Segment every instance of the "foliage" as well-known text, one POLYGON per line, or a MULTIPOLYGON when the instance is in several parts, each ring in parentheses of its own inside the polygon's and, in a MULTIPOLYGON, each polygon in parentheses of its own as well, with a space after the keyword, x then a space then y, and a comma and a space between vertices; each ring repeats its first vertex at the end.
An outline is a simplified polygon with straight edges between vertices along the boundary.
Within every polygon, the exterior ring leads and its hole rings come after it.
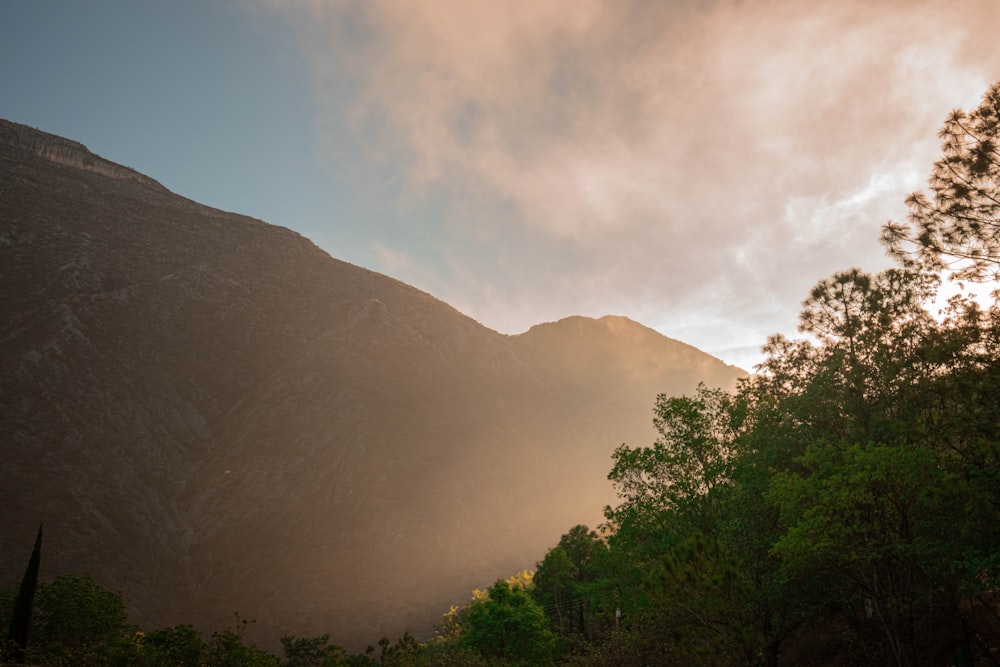
POLYGON ((277 658, 261 648, 246 643, 243 639, 248 626, 252 621, 241 617, 238 612, 234 614, 234 628, 214 632, 208 642, 206 661, 210 667, 276 667, 279 663, 277 658))
POLYGON ((125 632, 126 611, 122 595, 103 588, 89 574, 60 576, 50 583, 41 585, 36 596, 35 639, 30 653, 48 663, 61 663, 83 665, 102 663, 105 655, 125 632))
POLYGON ((575 587, 579 571, 564 548, 558 545, 547 553, 544 559, 538 564, 536 574, 536 598, 547 614, 555 617, 554 622, 555 628, 561 633, 572 632, 573 618, 571 606, 577 603, 575 599, 575 587))
MULTIPOLYGON (((916 664, 935 632, 971 655, 970 638, 990 636, 967 611, 997 587, 1000 427, 995 408, 1000 404, 1000 311, 984 311, 973 301, 957 297, 940 320, 929 316, 924 306, 938 282, 936 277, 894 268, 874 276, 853 269, 819 282, 803 305, 801 341, 773 337, 758 374, 731 394, 699 386, 696 395, 657 400, 654 423, 661 435, 652 446, 616 449, 611 475, 621 502, 608 510, 610 559, 626 613, 621 636, 613 639, 617 659, 647 661, 651 645, 665 646, 667 664, 778 664, 785 650, 821 627, 843 627, 829 637, 833 654, 874 664, 916 664)), ((539 580, 554 589, 565 589, 575 570, 555 548, 539 567, 539 580)), ((980 640, 981 655, 989 655, 987 640, 980 640)))
POLYGON ((653 423, 660 435, 652 447, 631 448, 625 445, 620 446, 613 454, 614 466, 609 476, 623 501, 619 507, 609 512, 609 520, 614 522, 627 514, 647 511, 655 514, 676 511, 676 515, 704 527, 712 522, 717 488, 728 480, 732 440, 739 429, 738 419, 731 410, 731 397, 721 390, 708 388, 701 383, 695 396, 668 397, 662 394, 657 397, 653 423))
POLYGON ((345 655, 343 647, 329 643, 331 635, 325 634, 318 637, 310 638, 300 638, 293 636, 284 636, 280 639, 286 660, 285 667, 333 667, 341 663, 345 655))
POLYGON ((141 651, 147 665, 169 665, 175 667, 198 667, 204 663, 207 645, 201 634, 193 626, 186 624, 181 624, 153 631, 145 634, 142 641, 141 651))
POLYGON ((468 617, 468 630, 460 637, 460 645, 467 647, 486 658, 499 660, 506 664, 517 665, 541 665, 550 661, 556 638, 548 628, 548 623, 543 611, 524 589, 512 586, 504 580, 498 580, 489 590, 486 599, 478 600, 471 605, 468 617))
POLYGON ((917 265, 931 272, 950 270, 957 278, 979 282, 1000 280, 1000 81, 989 88, 978 107, 970 112, 953 110, 940 131, 943 155, 934 165, 929 181, 930 197, 922 193, 911 194, 907 200, 909 214, 907 224, 889 223, 883 228, 883 241, 892 254, 905 265, 917 265))
MULTIPOLYGON (((488 590, 476 589, 471 592, 469 604, 463 605, 452 605, 447 612, 443 614, 441 622, 435 628, 437 635, 437 639, 446 642, 455 640, 462 636, 469 629, 468 617, 473 605, 488 598, 488 590)), ((534 586, 534 572, 529 570, 522 570, 504 580, 510 587, 525 590, 531 590, 534 586)))
POLYGON ((617 599, 616 589, 614 585, 607 543, 598 533, 579 524, 562 536, 558 544, 550 550, 538 565, 535 573, 533 595, 550 619, 552 629, 567 639, 573 638, 577 641, 563 642, 565 649, 579 644, 579 640, 590 641, 606 637, 613 629, 617 599))

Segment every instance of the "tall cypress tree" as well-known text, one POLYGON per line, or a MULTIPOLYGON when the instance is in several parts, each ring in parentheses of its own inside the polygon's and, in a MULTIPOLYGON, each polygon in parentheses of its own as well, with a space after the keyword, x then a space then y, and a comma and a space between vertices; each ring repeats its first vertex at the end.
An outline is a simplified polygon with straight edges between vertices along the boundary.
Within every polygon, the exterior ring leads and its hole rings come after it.
POLYGON ((35 594, 37 586, 42 538, 42 525, 40 524, 33 550, 23 578, 19 587, 8 632, 8 638, 11 649, 10 658, 16 662, 22 662, 27 644, 31 621, 35 594))

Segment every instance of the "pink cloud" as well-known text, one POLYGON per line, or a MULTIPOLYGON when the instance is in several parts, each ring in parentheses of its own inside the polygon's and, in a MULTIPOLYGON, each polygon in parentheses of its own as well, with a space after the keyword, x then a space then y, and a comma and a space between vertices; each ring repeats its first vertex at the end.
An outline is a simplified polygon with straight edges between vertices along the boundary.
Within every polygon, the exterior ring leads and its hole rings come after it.
MULTIPOLYGON (((937 153, 936 130, 949 108, 972 105, 1000 71, 999 2, 974 0, 952 5, 919 0, 877 3, 855 0, 804 3, 785 0, 651 3, 584 0, 517 2, 427 0, 422 2, 273 0, 268 4, 299 22, 317 75, 317 90, 333 123, 353 122, 356 132, 364 131, 369 151, 402 171, 410 196, 444 192, 451 207, 452 262, 460 265, 466 244, 524 236, 556 253, 568 243, 580 254, 579 275, 550 300, 582 309, 595 302, 610 310, 650 309, 649 304, 629 303, 630 294, 663 292, 660 310, 670 312, 678 290, 716 300, 718 313, 773 301, 773 291, 789 294, 784 306, 795 310, 807 287, 834 269, 883 262, 877 228, 887 217, 902 215, 902 196, 921 185, 937 153), (878 197, 858 198, 879 174, 920 174, 918 182, 883 181, 878 197), (357 91, 346 103, 333 80, 347 75, 357 91), (650 275, 650 267, 665 267, 685 277, 650 275), (589 285, 587 293, 573 293, 573 284, 589 285), (720 270, 724 258, 739 258, 720 270)), ((518 326, 492 320, 488 307, 445 282, 423 286, 496 328, 519 328, 551 305, 543 298, 525 306, 518 326)), ((482 277, 500 318, 510 322, 511 303, 499 304, 495 285, 510 281, 512 298, 523 298, 531 281, 553 284, 544 267, 522 266, 503 276, 482 277)))

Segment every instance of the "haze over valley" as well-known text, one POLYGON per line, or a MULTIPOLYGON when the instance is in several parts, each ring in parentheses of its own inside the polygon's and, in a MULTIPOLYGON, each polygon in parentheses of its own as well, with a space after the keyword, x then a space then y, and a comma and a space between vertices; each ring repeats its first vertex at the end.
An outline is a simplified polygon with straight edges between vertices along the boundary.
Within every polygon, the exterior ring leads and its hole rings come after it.
MULTIPOLYGON (((254 632, 330 633, 351 647, 408 630, 425 637, 449 605, 464 602, 470 590, 534 565, 569 526, 597 525, 613 496, 606 476, 615 446, 652 441, 651 410, 657 393, 690 393, 699 382, 731 388, 743 371, 623 317, 566 318, 512 337, 491 331, 433 297, 388 277, 336 260, 294 231, 216 210, 172 194, 151 178, 110 162, 69 140, 5 121, 0 124, 0 263, 3 267, 0 426, 5 434, 0 535, 3 545, 29 545, 40 520, 46 524, 46 576, 85 570, 125 596, 135 621, 148 628, 189 621, 210 628, 226 626, 234 610, 257 621, 254 632)), ((6 585, 14 582, 24 564, 20 549, 4 548, 0 568, 6 585)))

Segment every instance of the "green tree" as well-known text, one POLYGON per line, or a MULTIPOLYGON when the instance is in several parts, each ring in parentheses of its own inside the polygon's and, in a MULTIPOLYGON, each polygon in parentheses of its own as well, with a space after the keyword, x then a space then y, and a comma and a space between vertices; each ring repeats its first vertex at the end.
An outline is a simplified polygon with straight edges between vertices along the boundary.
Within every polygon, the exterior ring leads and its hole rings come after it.
POLYGON ((613 455, 614 466, 608 476, 614 485, 621 501, 617 507, 606 512, 613 525, 629 515, 645 513, 650 520, 669 516, 687 521, 706 531, 714 522, 717 496, 716 489, 728 482, 733 440, 740 429, 740 421, 730 394, 720 389, 710 389, 700 383, 694 396, 668 397, 662 394, 657 397, 653 423, 660 435, 651 447, 632 448, 626 445, 618 446, 613 455))
POLYGON ((207 647, 207 667, 277 667, 280 663, 277 657, 262 649, 244 641, 244 636, 250 621, 243 619, 238 612, 234 614, 235 623, 233 628, 213 633, 207 647))
POLYGON ((486 599, 475 602, 470 607, 468 618, 468 629, 461 637, 460 644, 470 648, 487 659, 499 659, 502 664, 521 665, 542 665, 551 661, 555 640, 543 611, 525 590, 512 586, 505 581, 499 580, 489 589, 486 599))
POLYGON ((578 570, 566 551, 561 546, 556 546, 547 552, 543 560, 537 564, 535 579, 536 584, 535 596, 539 603, 550 616, 554 616, 555 626, 560 633, 571 632, 573 616, 571 607, 578 570))
POLYGON ((151 665, 168 665, 172 667, 200 667, 204 662, 207 645, 201 633, 189 624, 181 624, 157 630, 144 634, 141 651, 146 662, 151 665))
POLYGON ((763 392, 759 376, 742 384, 734 401, 742 417, 742 431, 735 441, 730 484, 725 487, 720 503, 722 509, 704 550, 714 561, 715 574, 707 579, 707 592, 716 598, 728 601, 721 618, 736 630, 726 630, 730 644, 743 654, 740 659, 777 666, 784 643, 817 614, 816 599, 823 600, 821 583, 806 578, 792 579, 783 572, 781 562, 772 549, 783 530, 779 509, 769 494, 774 472, 788 467, 801 445, 802 423, 788 417, 770 394, 763 392), (719 576, 735 566, 739 576, 720 587, 719 576))
POLYGON ((788 530, 774 546, 788 570, 841 581, 845 597, 839 601, 845 609, 863 610, 882 631, 897 664, 912 664, 916 654, 916 634, 922 604, 934 597, 938 582, 930 576, 936 570, 940 547, 934 494, 946 483, 931 451, 915 447, 872 444, 816 443, 801 460, 805 473, 781 473, 775 479, 773 493, 787 518, 788 530))
POLYGON ((891 269, 873 276, 853 269, 820 281, 804 303, 800 319, 800 330, 816 338, 818 344, 804 375, 798 379, 799 388, 806 393, 806 400, 798 402, 798 413, 826 437, 857 438, 865 439, 874 436, 875 422, 881 421, 883 429, 887 421, 899 416, 898 395, 925 375, 940 370, 929 366, 921 356, 927 338, 936 325, 924 306, 934 293, 939 281, 929 275, 891 269))
POLYGON ((906 265, 919 265, 932 272, 948 270, 960 279, 978 282, 1000 280, 1000 81, 988 89, 978 107, 969 113, 956 109, 948 117, 939 133, 943 155, 934 165, 929 181, 930 196, 915 192, 906 199, 909 210, 907 224, 889 222, 883 228, 882 239, 892 255, 906 265))
POLYGON ((293 636, 283 636, 280 640, 286 661, 286 667, 334 667, 342 663, 345 653, 343 647, 329 643, 330 635, 325 634, 318 637, 310 638, 300 638, 293 636))
MULTIPOLYGON (((619 564, 626 563, 632 574, 620 579, 628 631, 671 644, 667 663, 710 664, 723 659, 735 662, 774 659, 781 641, 788 633, 786 606, 778 578, 773 575, 776 565, 768 556, 769 538, 776 531, 776 514, 759 493, 747 493, 742 485, 753 483, 758 490, 767 462, 749 463, 756 454, 747 437, 751 417, 748 384, 736 395, 701 385, 694 396, 658 397, 653 424, 662 436, 650 447, 620 447, 615 453, 611 478, 622 502, 605 512, 616 532, 609 541, 619 564)), ((644 654, 633 659, 649 660, 644 654)))
POLYGON ((553 627, 562 634, 576 633, 589 640, 595 639, 598 634, 605 634, 613 627, 616 604, 616 589, 610 575, 607 543, 598 533, 583 525, 577 525, 561 537, 559 542, 536 567, 533 594, 553 622, 553 627))
POLYGON ((122 595, 105 589, 88 574, 59 576, 51 583, 39 586, 36 601, 36 640, 34 650, 47 662, 61 661, 79 665, 98 664, 103 661, 102 654, 108 651, 125 632, 126 611, 122 595))
POLYGON ((8 640, 10 647, 9 658, 15 662, 23 662, 28 641, 33 613, 34 601, 37 587, 43 531, 40 524, 33 549, 24 575, 19 586, 13 609, 8 631, 8 640))
POLYGON ((997 360, 994 316, 982 313, 973 302, 957 298, 947 318, 936 322, 923 307, 937 284, 935 277, 893 269, 873 277, 853 270, 821 282, 804 305, 801 329, 814 339, 796 342, 774 339, 772 351, 754 382, 772 407, 767 421, 756 415, 752 431, 757 455, 773 448, 766 440, 785 443, 794 456, 771 460, 767 496, 780 510, 782 527, 772 551, 782 562, 781 572, 802 590, 822 581, 830 607, 850 619, 859 639, 869 646, 867 626, 879 628, 889 660, 908 665, 927 647, 920 643, 932 627, 930 614, 952 618, 957 643, 966 625, 959 590, 992 571, 985 544, 996 539, 995 523, 982 513, 997 507, 995 467, 998 427, 995 417, 997 360))
MULTIPOLYGON (((452 605, 447 613, 442 615, 442 620, 435 628, 438 638, 445 642, 457 639, 467 632, 469 625, 468 620, 470 611, 474 604, 488 599, 488 590, 474 589, 470 595, 470 602, 465 605, 452 605)), ((534 572, 527 570, 523 570, 504 580, 510 587, 522 590, 528 590, 534 588, 534 572)))

